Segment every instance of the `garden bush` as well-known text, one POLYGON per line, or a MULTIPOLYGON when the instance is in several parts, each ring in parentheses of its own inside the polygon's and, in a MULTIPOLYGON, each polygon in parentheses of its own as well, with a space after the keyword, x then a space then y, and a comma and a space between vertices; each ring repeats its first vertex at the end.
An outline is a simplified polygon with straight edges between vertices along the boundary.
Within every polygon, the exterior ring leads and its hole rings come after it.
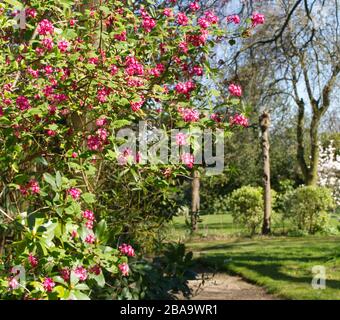
MULTIPOLYGON (((0 298, 5 299, 96 299, 116 281, 122 281, 133 273, 128 262, 151 250, 160 233, 165 220, 170 219, 173 211, 171 207, 178 176, 188 176, 194 165, 194 150, 181 154, 180 163, 163 163, 156 165, 144 161, 148 155, 125 146, 127 140, 116 135, 121 128, 136 129, 143 120, 150 130, 157 125, 168 133, 173 128, 220 128, 227 131, 248 121, 239 115, 241 88, 234 84, 230 84, 230 96, 222 100, 228 110, 223 118, 215 114, 212 106, 200 103, 218 95, 201 77, 213 78, 215 70, 209 66, 209 54, 216 43, 229 36, 218 26, 218 18, 210 11, 204 12, 199 20, 195 9, 183 11, 173 2, 174 8, 169 8, 167 2, 110 0, 94 2, 90 5, 77 1, 25 0, 26 8, 18 1, 5 1, 0 3, 1 96, 0 105, 0 298), (231 127, 228 120, 235 115, 235 120, 231 127), (19 27, 23 21, 26 28, 19 27), (21 21, 23 12, 26 20, 21 21)), ((247 28, 255 27, 248 22, 247 28)), ((177 145, 185 143, 182 138, 177 145)))
POLYGON ((286 216, 290 219, 297 229, 310 234, 314 234, 319 231, 326 231, 329 229, 330 215, 330 211, 335 208, 335 203, 331 192, 328 188, 315 186, 301 186, 289 194, 286 201, 286 216))
MULTIPOLYGON (((258 233, 261 229, 262 224, 263 220, 264 209, 263 196, 263 188, 260 187, 244 186, 232 192, 228 199, 228 211, 232 214, 234 222, 244 227, 249 231, 251 235, 258 233)), ((273 205, 275 202, 275 193, 272 189, 272 199, 273 205)))

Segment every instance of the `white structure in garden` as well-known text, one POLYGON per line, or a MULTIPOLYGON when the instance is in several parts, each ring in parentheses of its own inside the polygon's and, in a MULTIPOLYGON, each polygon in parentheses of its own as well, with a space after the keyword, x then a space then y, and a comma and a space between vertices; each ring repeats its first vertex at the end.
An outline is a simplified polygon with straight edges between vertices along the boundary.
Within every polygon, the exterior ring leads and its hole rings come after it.
POLYGON ((336 202, 339 207, 340 203, 340 155, 336 153, 336 149, 333 145, 333 141, 331 141, 327 148, 320 147, 320 157, 318 167, 319 183, 321 186, 325 186, 331 188, 336 202))

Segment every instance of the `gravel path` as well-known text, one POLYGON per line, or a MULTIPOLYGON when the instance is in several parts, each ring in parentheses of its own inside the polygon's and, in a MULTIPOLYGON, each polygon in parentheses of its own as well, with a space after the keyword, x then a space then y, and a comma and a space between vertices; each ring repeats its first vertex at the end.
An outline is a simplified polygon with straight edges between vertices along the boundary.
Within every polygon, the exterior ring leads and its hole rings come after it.
POLYGON ((241 277, 228 275, 224 273, 210 274, 204 273, 205 281, 199 280, 195 280, 189 281, 190 285, 193 290, 193 295, 190 300, 278 300, 279 298, 269 294, 262 288, 244 281, 241 277))

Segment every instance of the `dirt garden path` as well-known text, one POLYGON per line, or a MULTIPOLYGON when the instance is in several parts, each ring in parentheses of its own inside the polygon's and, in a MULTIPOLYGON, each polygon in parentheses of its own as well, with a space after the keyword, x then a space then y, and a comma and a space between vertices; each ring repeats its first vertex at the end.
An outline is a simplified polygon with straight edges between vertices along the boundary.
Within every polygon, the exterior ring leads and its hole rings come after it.
POLYGON ((205 281, 199 280, 191 280, 189 285, 193 290, 193 295, 190 300, 279 300, 279 298, 269 294, 262 288, 244 281, 241 277, 228 275, 224 273, 210 274, 204 273, 205 281))

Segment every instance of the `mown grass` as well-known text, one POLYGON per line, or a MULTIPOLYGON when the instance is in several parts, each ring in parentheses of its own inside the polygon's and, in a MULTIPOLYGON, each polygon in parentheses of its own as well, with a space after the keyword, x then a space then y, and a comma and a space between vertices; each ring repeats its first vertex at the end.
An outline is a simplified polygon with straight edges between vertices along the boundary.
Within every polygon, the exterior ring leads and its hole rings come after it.
MULTIPOLYGON (((232 224, 231 217, 205 216, 202 223, 205 225, 206 235, 202 234, 186 239, 188 248, 194 251, 197 263, 222 271, 241 275, 245 279, 262 286, 270 292, 287 299, 340 299, 340 236, 321 236, 289 237, 285 236, 245 238, 236 236, 242 231, 232 224), (326 289, 317 290, 312 287, 312 280, 315 275, 311 270, 316 266, 324 266, 326 273, 326 289), (217 239, 219 235, 223 237, 217 239)), ((172 228, 177 232, 172 234, 172 238, 185 236, 184 220, 178 219, 173 222, 172 228)))

